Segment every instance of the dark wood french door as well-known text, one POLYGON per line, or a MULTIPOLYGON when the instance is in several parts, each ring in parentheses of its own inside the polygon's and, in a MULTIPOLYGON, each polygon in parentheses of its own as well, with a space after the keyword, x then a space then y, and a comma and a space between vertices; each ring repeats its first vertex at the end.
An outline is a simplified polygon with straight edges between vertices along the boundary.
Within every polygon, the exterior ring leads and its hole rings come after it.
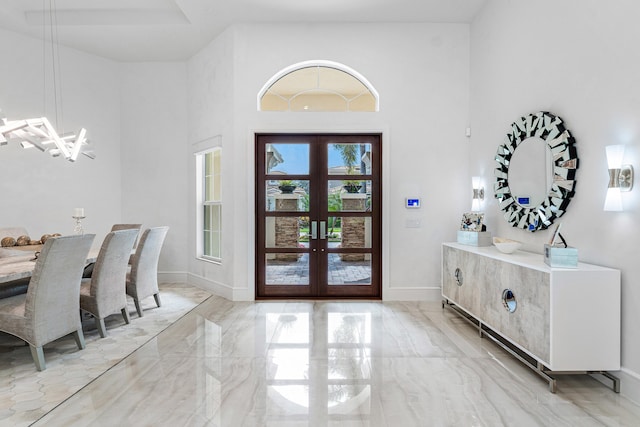
POLYGON ((256 297, 308 297, 312 298, 339 297, 381 298, 381 134, 256 134, 256 297))

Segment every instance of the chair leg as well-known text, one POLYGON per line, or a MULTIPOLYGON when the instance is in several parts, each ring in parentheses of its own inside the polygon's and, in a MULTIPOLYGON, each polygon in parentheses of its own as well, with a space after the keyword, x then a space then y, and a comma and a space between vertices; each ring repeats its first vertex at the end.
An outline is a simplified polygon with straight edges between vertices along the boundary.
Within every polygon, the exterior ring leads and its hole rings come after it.
POLYGON ((46 366, 44 357, 43 348, 42 346, 36 347, 32 345, 30 345, 31 354, 35 364, 36 368, 38 371, 42 371, 46 369, 46 366))
POLYGON ((105 338, 107 336, 106 327, 104 322, 104 318, 101 318, 95 317, 96 326, 98 330, 101 337, 101 338, 105 338))
POLYGON ((81 350, 85 348, 85 343, 84 336, 82 331, 82 327, 80 326, 73 334, 74 338, 79 349, 81 350))
POLYGON ((130 318, 129 313, 126 307, 121 309, 121 312, 126 324, 130 324, 130 318))
POLYGON ((143 317, 143 313, 141 308, 139 300, 136 298, 134 298, 134 303, 136 308, 137 314, 138 312, 139 317, 143 317))
POLYGON ((156 303, 157 305, 157 307, 161 307, 161 302, 159 293, 157 293, 153 295, 156 303))

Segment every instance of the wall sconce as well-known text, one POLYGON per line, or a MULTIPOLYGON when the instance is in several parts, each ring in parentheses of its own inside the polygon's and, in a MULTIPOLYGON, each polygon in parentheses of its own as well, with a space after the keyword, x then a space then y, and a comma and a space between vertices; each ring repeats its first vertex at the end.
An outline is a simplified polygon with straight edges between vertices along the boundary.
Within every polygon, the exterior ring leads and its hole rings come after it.
POLYGON ((473 195, 472 206, 471 211, 480 211, 482 202, 484 199, 484 187, 482 186, 481 177, 472 177, 472 183, 473 195))
POLYGON ((625 149, 624 145, 611 145, 606 147, 606 151, 609 174, 609 182, 604 207, 604 211, 623 211, 622 204, 621 192, 627 192, 631 190, 633 186, 633 167, 628 164, 622 164, 625 149))

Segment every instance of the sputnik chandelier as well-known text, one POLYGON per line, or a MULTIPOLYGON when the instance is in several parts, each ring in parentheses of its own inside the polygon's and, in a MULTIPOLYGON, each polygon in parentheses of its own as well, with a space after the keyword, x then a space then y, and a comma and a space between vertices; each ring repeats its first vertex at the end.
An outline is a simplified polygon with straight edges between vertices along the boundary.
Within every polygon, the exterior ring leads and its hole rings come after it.
MULTIPOLYGON (((60 135, 46 117, 33 118, 14 120, 9 120, 2 115, 0 119, 0 146, 6 145, 10 142, 17 142, 24 148, 36 148, 43 152, 47 152, 54 157, 62 157, 68 161, 75 162, 80 152, 90 158, 95 158, 95 152, 85 149, 89 143, 86 137, 86 131, 83 127, 79 132, 60 135)), ((52 75, 56 125, 58 124, 58 115, 62 116, 63 111, 62 104, 62 91, 58 84, 61 79, 61 75, 57 29, 57 22, 55 6, 55 0, 47 0, 43 0, 43 57, 44 58, 46 51, 46 28, 50 29, 52 75), (47 11, 45 5, 46 1, 50 3, 47 11)), ((43 59, 43 73, 46 77, 46 63, 43 59)), ((46 105, 46 84, 43 90, 45 97, 43 104, 46 105)))
POLYGON ((65 159, 74 162, 80 153, 90 158, 95 158, 95 154, 91 151, 84 149, 88 142, 86 138, 86 131, 83 127, 77 134, 73 133, 60 136, 45 116, 40 118, 15 120, 1 119, 0 130, 0 145, 5 145, 11 141, 16 141, 24 148, 30 148, 34 147, 43 152, 47 152, 55 157, 61 156, 65 159))

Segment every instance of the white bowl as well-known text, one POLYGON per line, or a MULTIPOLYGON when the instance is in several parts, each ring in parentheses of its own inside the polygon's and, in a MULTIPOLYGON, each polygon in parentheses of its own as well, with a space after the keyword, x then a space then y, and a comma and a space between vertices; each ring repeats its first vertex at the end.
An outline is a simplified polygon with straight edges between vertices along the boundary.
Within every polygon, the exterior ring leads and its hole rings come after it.
POLYGON ((521 242, 504 238, 497 237, 493 237, 493 243, 500 252, 508 254, 512 253, 519 249, 522 245, 521 242))

